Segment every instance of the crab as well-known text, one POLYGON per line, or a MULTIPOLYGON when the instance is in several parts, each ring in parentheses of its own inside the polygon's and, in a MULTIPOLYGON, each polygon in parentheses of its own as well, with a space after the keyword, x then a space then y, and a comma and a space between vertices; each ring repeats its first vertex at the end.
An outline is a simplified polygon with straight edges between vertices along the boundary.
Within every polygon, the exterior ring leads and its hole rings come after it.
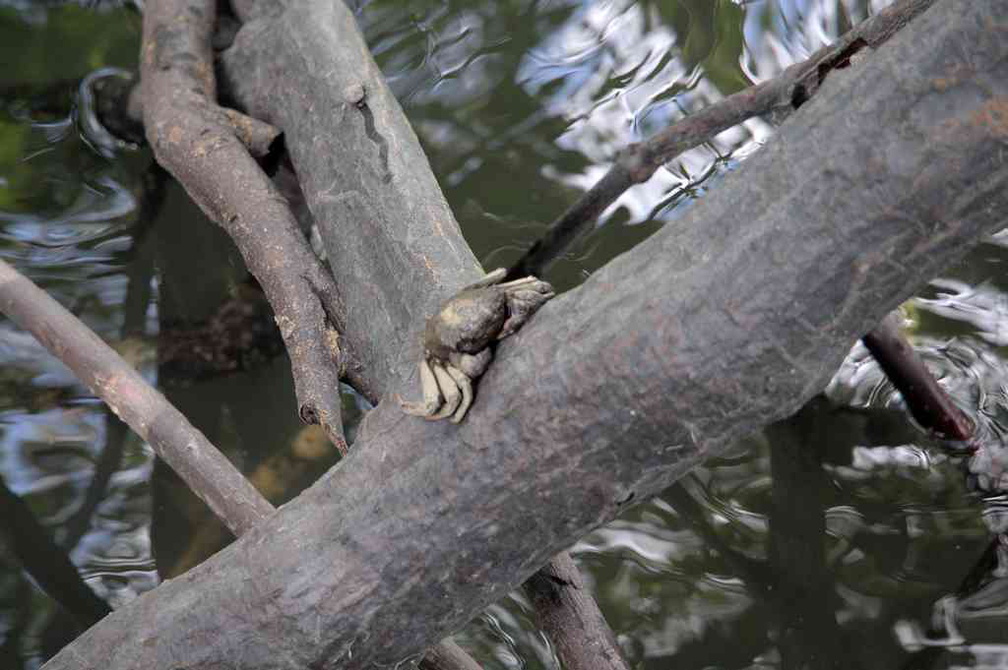
POLYGON ((405 413, 433 420, 448 418, 455 423, 462 421, 473 402, 473 384, 487 368, 493 356, 490 345, 516 332, 554 293, 551 284, 531 276, 500 284, 508 271, 502 268, 485 275, 483 279, 466 287, 441 305, 437 313, 427 320, 423 340, 423 354, 419 367, 423 398, 420 402, 399 401, 405 413))

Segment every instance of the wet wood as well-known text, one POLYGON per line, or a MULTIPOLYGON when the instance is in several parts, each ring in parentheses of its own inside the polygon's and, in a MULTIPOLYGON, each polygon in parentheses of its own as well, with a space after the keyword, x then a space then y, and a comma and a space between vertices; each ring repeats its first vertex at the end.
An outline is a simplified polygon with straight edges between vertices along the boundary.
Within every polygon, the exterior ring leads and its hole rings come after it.
POLYGON ((857 69, 826 80, 821 91, 781 127, 781 132, 680 218, 593 275, 584 285, 548 303, 522 331, 504 343, 480 388, 480 401, 460 427, 405 416, 395 403, 383 402, 364 420, 354 452, 313 487, 211 560, 116 612, 51 661, 48 668, 148 668, 183 663, 190 668, 283 666, 351 670, 394 665, 414 656, 527 578, 549 557, 620 512, 629 498, 644 500, 751 430, 790 414, 824 386, 854 341, 933 276, 1002 224, 1008 196, 1004 110, 1008 96, 1008 0, 983 3, 939 3, 857 69))
POLYGON ((923 361, 903 334, 896 315, 890 315, 861 340, 879 364, 883 371, 903 397, 912 415, 921 426, 948 439, 966 441, 973 435, 974 423, 951 399, 925 365, 923 361))
POLYGON ((573 670, 605 670, 614 669, 629 670, 629 666, 624 658, 613 633, 587 588, 584 578, 568 553, 562 552, 523 584, 523 590, 532 602, 537 625, 547 634, 563 667, 573 670))

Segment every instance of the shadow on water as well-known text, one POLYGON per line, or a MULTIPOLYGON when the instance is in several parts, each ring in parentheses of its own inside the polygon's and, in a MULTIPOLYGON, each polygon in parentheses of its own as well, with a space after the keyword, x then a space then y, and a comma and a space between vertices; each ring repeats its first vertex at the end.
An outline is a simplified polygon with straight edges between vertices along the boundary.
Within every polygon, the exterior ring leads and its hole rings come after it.
MULTIPOLYGON (((902 307, 909 333, 932 369, 979 426, 982 448, 973 456, 955 452, 914 428, 897 395, 860 344, 855 346, 826 391, 793 417, 751 436, 658 496, 582 539, 573 550, 634 668, 991 668, 1008 666, 1005 491, 1008 457, 1001 446, 1008 421, 1004 353, 1008 300, 1001 270, 1008 256, 998 236, 902 307)), ((77 90, 82 77, 102 66, 135 67, 140 19, 125 3, 0 2, 0 169, 0 254, 57 297, 137 366, 277 504, 289 499, 336 461, 323 436, 296 421, 289 369, 261 294, 225 237, 155 168, 144 150, 104 151, 82 131, 77 90)), ((874 0, 528 2, 403 2, 351 2, 377 58, 410 117, 471 245, 487 267, 508 264, 578 195, 607 169, 617 150, 753 81, 768 78, 887 3, 874 0)), ((88 623, 204 559, 230 540, 227 533, 143 444, 23 332, 0 320, 0 668, 35 668, 88 623)), ((771 125, 757 118, 680 157, 618 200, 595 230, 554 267, 549 279, 567 289, 703 197, 717 197, 716 181, 772 135, 771 125)), ((527 601, 517 592, 491 607, 457 637, 488 668, 556 668, 553 651, 534 627, 527 601)), ((364 409, 352 394, 343 395, 351 427, 364 409)))

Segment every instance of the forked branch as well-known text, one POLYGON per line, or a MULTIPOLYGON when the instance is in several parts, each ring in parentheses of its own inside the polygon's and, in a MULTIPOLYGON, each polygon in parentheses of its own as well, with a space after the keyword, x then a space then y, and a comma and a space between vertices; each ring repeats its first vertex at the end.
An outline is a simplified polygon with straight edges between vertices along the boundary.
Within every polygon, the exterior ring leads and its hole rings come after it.
POLYGON ((340 345, 340 324, 331 322, 343 313, 334 281, 310 248, 286 202, 253 159, 252 152, 261 153, 268 147, 264 137, 277 134, 268 125, 217 105, 210 39, 214 24, 214 0, 158 0, 147 4, 144 14, 141 78, 145 132, 158 160, 176 178, 209 217, 224 227, 238 246, 249 269, 260 282, 274 311, 290 357, 301 418, 309 423, 320 423, 340 453, 347 453, 340 412, 339 377, 348 355, 340 345))

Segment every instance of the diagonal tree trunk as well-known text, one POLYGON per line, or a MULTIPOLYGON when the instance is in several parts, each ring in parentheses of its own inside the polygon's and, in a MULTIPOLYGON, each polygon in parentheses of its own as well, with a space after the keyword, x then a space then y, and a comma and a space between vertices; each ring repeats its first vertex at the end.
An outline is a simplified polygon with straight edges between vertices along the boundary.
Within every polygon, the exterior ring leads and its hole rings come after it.
POLYGON ((981 3, 940 2, 854 71, 827 79, 821 93, 792 117, 762 151, 724 179, 720 189, 643 244, 613 261, 580 287, 551 302, 514 338, 504 343, 480 387, 480 400, 461 426, 434 424, 403 415, 395 402, 384 402, 364 421, 353 453, 315 486, 206 563, 111 615, 52 660, 47 668, 365 668, 393 666, 448 633, 531 574, 554 553, 618 513, 629 502, 655 493, 734 438, 793 411, 823 386, 853 341, 979 239, 1003 225, 1008 197, 1008 0, 981 3))

